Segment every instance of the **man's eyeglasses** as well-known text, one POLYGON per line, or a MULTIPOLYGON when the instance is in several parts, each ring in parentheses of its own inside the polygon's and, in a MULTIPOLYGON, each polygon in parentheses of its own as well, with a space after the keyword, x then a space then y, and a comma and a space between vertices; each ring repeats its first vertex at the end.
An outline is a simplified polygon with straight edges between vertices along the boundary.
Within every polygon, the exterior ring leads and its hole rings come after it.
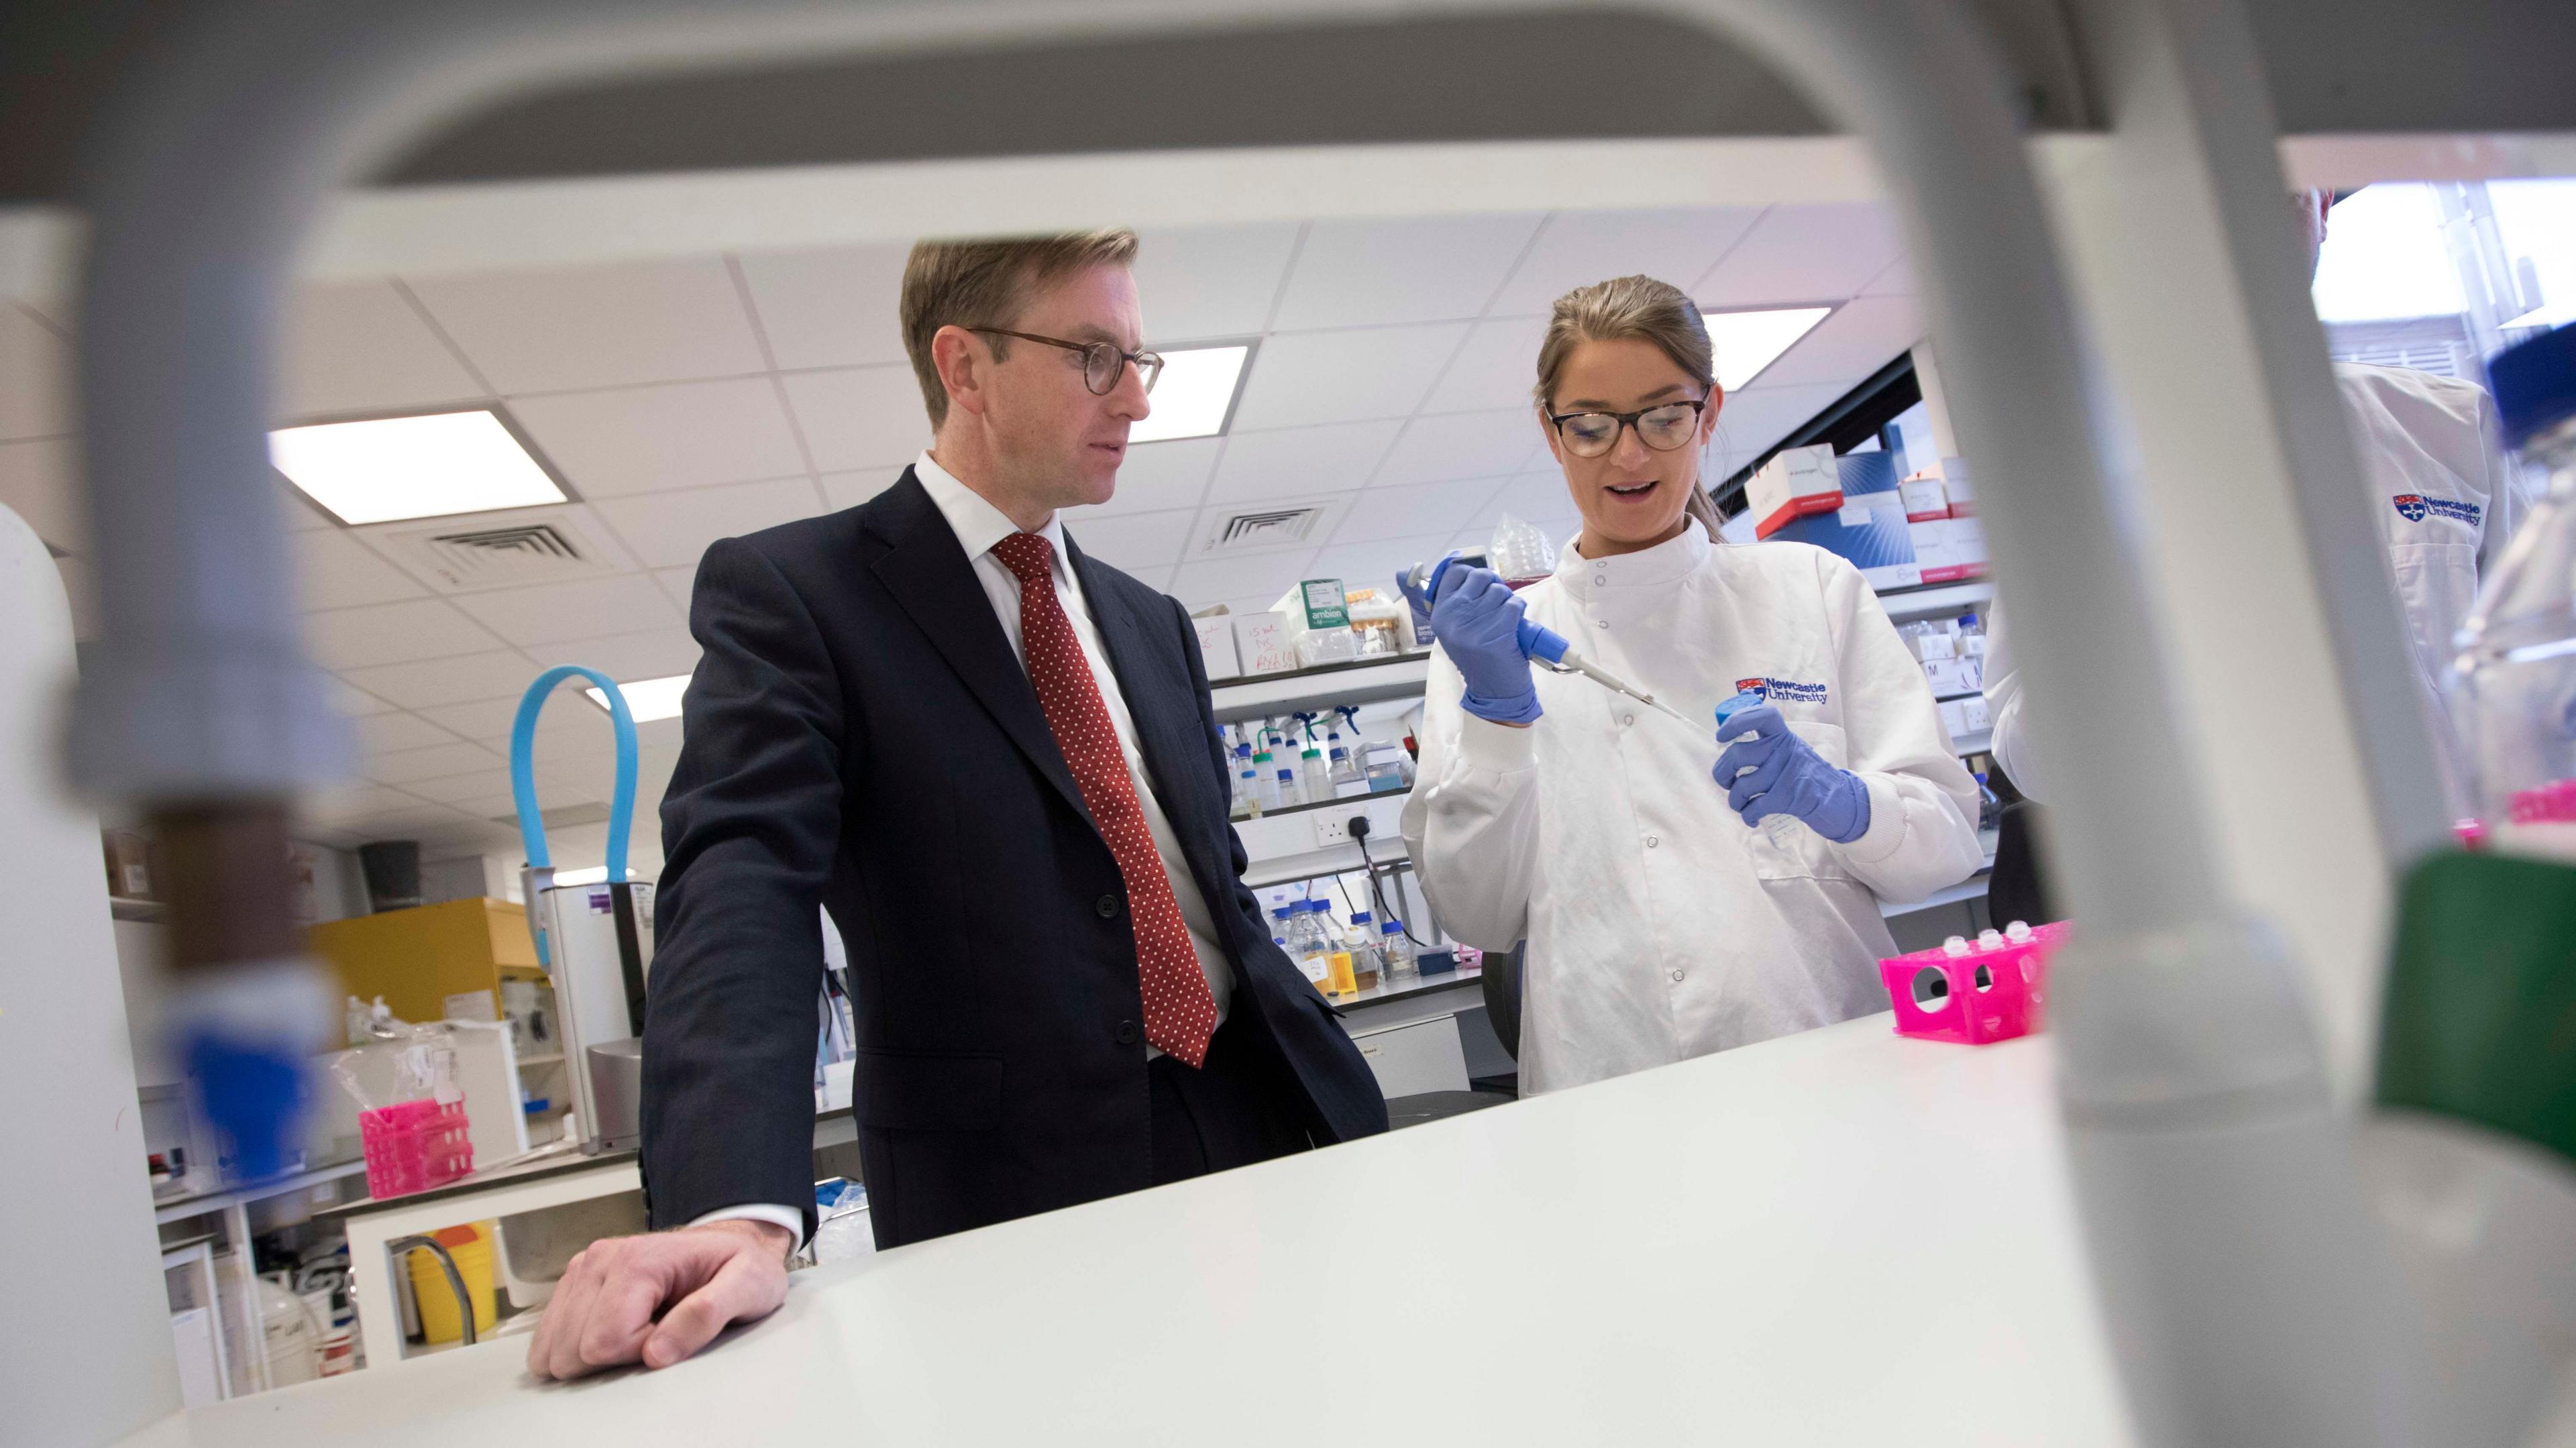
POLYGON ((1693 442, 1707 400, 1701 399, 1669 403, 1626 413, 1584 412, 1548 415, 1567 450, 1580 458, 1602 457, 1614 448, 1622 428, 1633 427, 1649 449, 1673 452, 1693 442))
POLYGON ((1084 380, 1089 391, 1096 395, 1107 395, 1117 387, 1125 364, 1134 364, 1145 391, 1151 393, 1163 364, 1160 354, 1144 351, 1128 352, 1109 342, 1082 343, 991 327, 977 326, 967 330, 1052 346, 1081 354, 1084 380))

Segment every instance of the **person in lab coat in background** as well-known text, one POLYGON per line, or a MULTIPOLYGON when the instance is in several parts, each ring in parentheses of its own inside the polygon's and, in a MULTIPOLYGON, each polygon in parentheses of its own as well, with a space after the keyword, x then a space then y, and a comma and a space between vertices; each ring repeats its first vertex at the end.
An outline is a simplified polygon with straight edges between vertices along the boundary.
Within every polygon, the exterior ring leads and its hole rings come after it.
POLYGON ((1496 951, 1527 939, 1519 1062, 1524 1093, 1556 1090, 1843 1020, 1884 1006, 1873 963, 1895 950, 1877 901, 1916 899, 1967 877, 1981 864, 1975 783, 1951 751, 1925 678, 1855 567, 1829 552, 1798 543, 1721 544, 1700 478, 1701 455, 1722 403, 1699 310, 1678 288, 1642 276, 1582 287, 1558 300, 1538 358, 1538 419, 1584 522, 1552 576, 1517 594, 1488 570, 1451 566, 1431 603, 1439 643, 1419 738, 1421 778, 1403 813, 1405 841, 1436 916, 1457 939, 1496 951), (1524 611, 1608 669, 1713 726, 1715 707, 1748 688, 1766 700, 1717 728, 1694 729, 1580 678, 1533 670, 1512 639, 1524 611))
MULTIPOLYGON (((2537 497, 2529 479, 2498 451, 2493 402, 2477 382, 2413 370, 2336 361, 2333 370, 2361 467, 2357 482, 2383 538, 2439 769, 2456 816, 2470 815, 2459 743, 2446 706, 2444 684, 2453 639, 2471 609, 2483 571, 2494 564, 2537 497)), ((1990 618, 1985 690, 1992 719, 1992 751, 2018 791, 2032 800, 2045 799, 2046 785, 2032 765, 2022 719, 2023 689, 1999 612, 1990 618)), ((2291 197, 2292 213, 2314 277, 2336 195, 2314 189, 2291 197)), ((2035 869, 2009 840, 1998 847, 1996 887, 2035 869)))

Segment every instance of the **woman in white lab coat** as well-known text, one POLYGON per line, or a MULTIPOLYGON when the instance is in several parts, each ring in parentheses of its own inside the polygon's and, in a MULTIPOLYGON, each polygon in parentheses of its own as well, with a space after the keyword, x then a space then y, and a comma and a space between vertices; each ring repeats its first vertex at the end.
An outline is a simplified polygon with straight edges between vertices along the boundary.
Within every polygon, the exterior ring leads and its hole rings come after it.
POLYGON ((1421 779, 1403 814, 1405 840, 1439 922, 1458 939, 1494 951, 1527 939, 1519 1062, 1524 1092, 1555 1090, 1842 1020, 1884 1006, 1874 961, 1894 951, 1877 902, 1914 900, 1970 876, 1979 865, 1976 785, 1953 754, 1924 676, 1855 567, 1829 552, 1797 543, 1721 544, 1700 479, 1701 458, 1722 401, 1700 312, 1680 290, 1641 276, 1581 288, 1558 301, 1538 359, 1538 419, 1584 522, 1552 576, 1516 594, 1484 569, 1449 568, 1431 608, 1440 643, 1419 738, 1421 779), (1523 611, 1596 662, 1709 726, 1689 727, 1579 677, 1532 670, 1511 639, 1523 611), (1729 719, 1722 757, 1714 709, 1748 688, 1765 702, 1729 719))

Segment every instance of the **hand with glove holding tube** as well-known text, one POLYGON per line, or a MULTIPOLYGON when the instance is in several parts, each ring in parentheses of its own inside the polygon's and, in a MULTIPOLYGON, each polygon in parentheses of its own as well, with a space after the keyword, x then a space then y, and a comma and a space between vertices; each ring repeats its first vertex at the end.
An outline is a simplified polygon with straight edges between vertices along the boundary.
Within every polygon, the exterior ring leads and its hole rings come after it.
POLYGON ((1867 788, 1855 774, 1831 765, 1788 726, 1778 709, 1745 692, 1717 709, 1719 742, 1725 746, 1712 772, 1716 782, 1728 788, 1728 803, 1750 827, 1775 814, 1800 819, 1824 839, 1848 844, 1866 832, 1872 816, 1867 788))
MULTIPOLYGON (((1523 643, 1525 605, 1502 579, 1489 569, 1458 566, 1459 553, 1452 551, 1428 572, 1429 614, 1439 645, 1466 682, 1462 705, 1466 712, 1495 723, 1525 727, 1539 718, 1542 712, 1532 679, 1530 660, 1523 643)), ((1418 609, 1424 601, 1408 579, 1400 580, 1418 609)))

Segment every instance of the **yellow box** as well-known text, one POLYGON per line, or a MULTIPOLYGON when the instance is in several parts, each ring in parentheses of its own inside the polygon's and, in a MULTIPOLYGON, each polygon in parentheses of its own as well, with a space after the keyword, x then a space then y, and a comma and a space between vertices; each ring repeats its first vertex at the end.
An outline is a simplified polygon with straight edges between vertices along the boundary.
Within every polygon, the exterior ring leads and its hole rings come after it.
POLYGON ((323 923, 311 928, 308 938, 313 952, 333 965, 344 993, 370 1001, 381 995, 395 1016, 411 1022, 445 1019, 450 997, 478 992, 491 995, 491 1019, 499 1019, 499 982, 506 977, 543 978, 521 905, 494 899, 465 899, 323 923))

